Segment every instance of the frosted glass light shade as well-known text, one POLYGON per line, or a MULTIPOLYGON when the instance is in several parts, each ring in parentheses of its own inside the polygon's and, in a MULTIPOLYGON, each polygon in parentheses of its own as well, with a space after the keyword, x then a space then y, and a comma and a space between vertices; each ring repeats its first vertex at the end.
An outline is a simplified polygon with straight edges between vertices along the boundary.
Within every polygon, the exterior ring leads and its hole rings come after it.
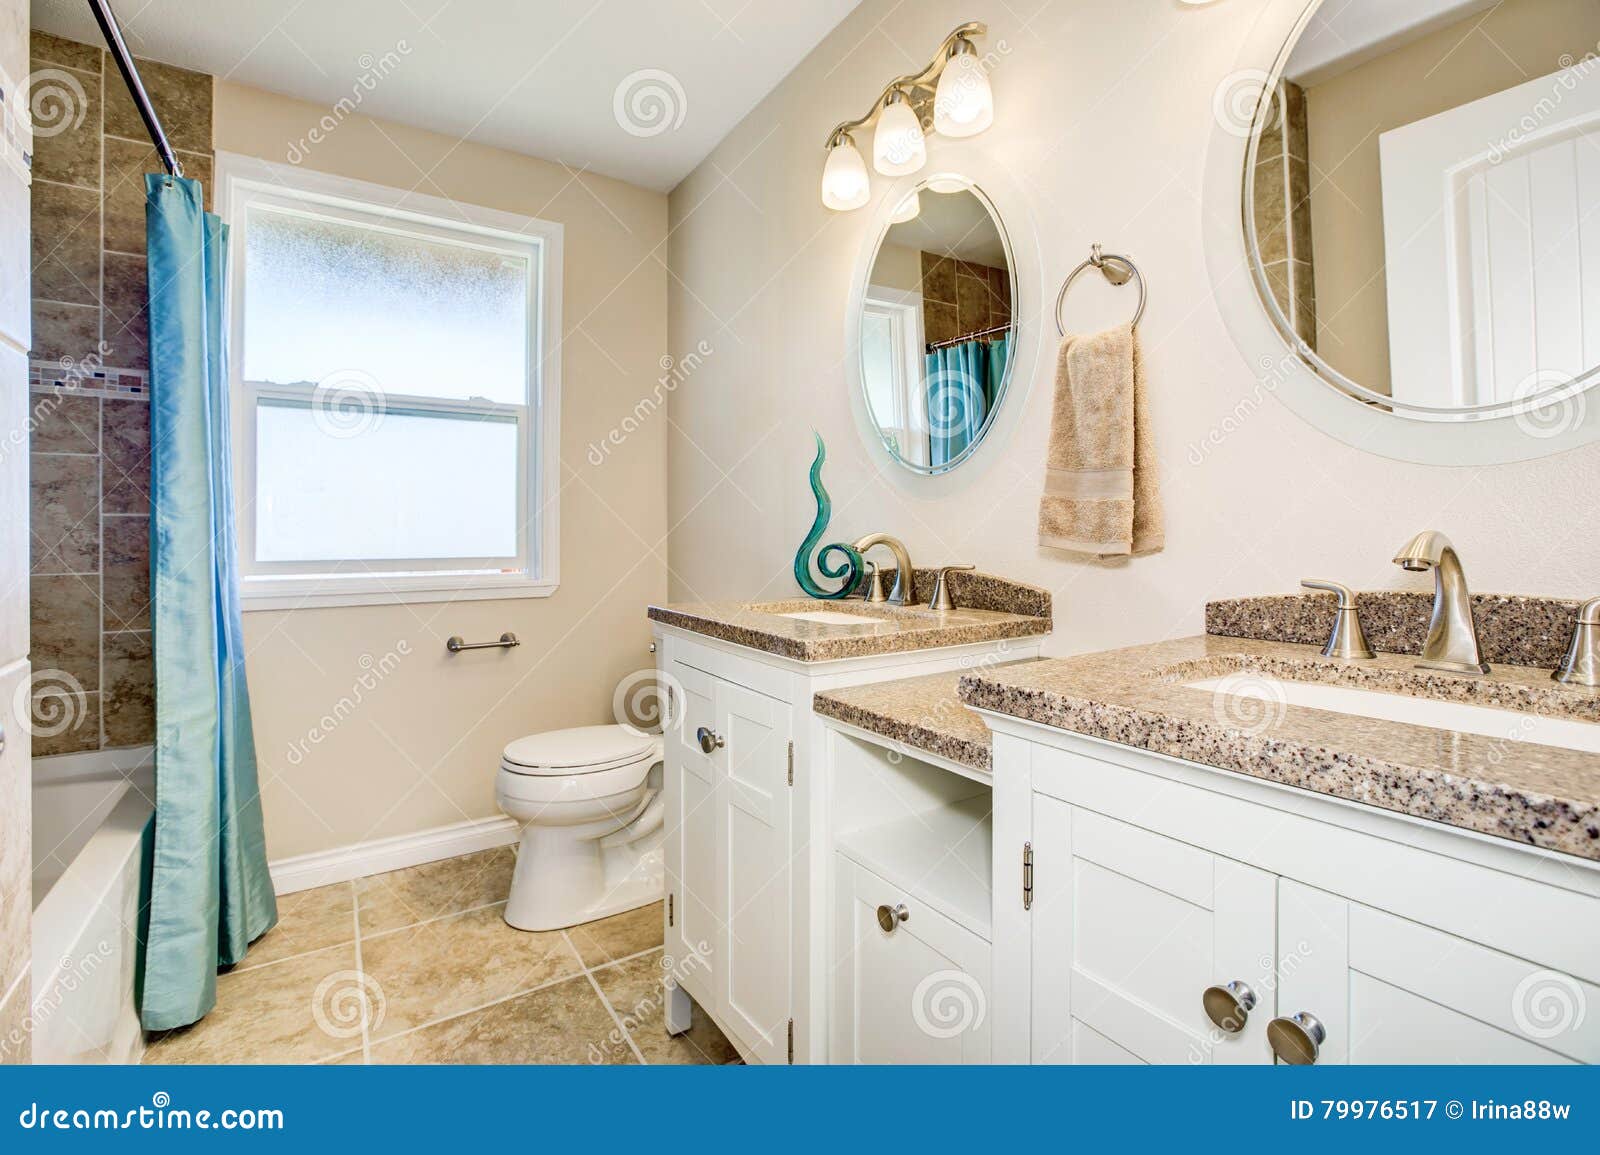
POLYGON ((837 211, 850 211, 864 206, 869 198, 870 182, 863 158, 849 138, 845 138, 829 150, 822 179, 822 201, 827 208, 837 211))
POLYGON ((915 173, 927 162, 924 135, 920 124, 908 101, 902 99, 884 107, 880 115, 873 140, 874 168, 885 176, 898 176, 915 173))
POLYGON ((891 223, 903 223, 914 219, 920 214, 920 195, 914 191, 896 207, 890 218, 891 223))
POLYGON ((935 94, 934 128, 941 134, 957 138, 975 135, 987 129, 993 122, 994 110, 992 91, 986 74, 978 57, 972 52, 963 52, 950 58, 940 77, 935 94))

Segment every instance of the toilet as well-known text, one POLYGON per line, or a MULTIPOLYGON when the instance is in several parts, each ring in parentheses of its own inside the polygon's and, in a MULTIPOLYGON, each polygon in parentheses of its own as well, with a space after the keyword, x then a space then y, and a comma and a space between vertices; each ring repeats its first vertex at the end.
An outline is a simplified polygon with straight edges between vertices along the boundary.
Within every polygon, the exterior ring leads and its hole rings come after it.
POLYGON ((517 929, 540 931, 564 928, 660 901, 663 891, 662 738, 623 725, 599 725, 551 731, 520 738, 506 745, 497 777, 496 798, 501 811, 521 824, 521 836, 510 894, 503 914, 506 922, 517 929))

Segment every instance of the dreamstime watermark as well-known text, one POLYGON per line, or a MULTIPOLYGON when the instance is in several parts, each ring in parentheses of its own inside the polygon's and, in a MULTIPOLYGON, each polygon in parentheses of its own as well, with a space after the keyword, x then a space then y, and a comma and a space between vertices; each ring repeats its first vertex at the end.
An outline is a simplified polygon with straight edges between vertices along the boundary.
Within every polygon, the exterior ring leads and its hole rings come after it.
POLYGON ((634 671, 623 678, 615 688, 612 701, 613 715, 616 722, 633 733, 642 736, 682 728, 684 717, 684 688, 674 677, 656 668, 651 667, 634 671))
POLYGON ((685 959, 679 960, 664 953, 657 964, 662 972, 660 980, 652 985, 649 993, 640 998, 629 1008, 616 1007, 618 1023, 599 1043, 590 1042, 587 1060, 593 1065, 605 1064, 615 1056, 630 1049, 629 1040, 631 1033, 660 1015, 672 988, 681 985, 683 979, 698 970, 708 969, 712 948, 703 941, 694 945, 685 959))
POLYGON ((61 374, 55 385, 47 390, 35 390, 31 395, 33 399, 26 418, 20 426, 9 430, 0 442, 0 462, 7 460, 12 452, 28 452, 33 433, 62 406, 65 398, 72 396, 79 385, 86 380, 93 382, 96 374, 102 371, 110 345, 103 341, 99 343, 95 352, 79 360, 67 355, 58 361, 61 374))
POLYGON ((303 763, 313 748, 320 745, 345 721, 355 714, 369 695, 398 668, 404 658, 410 655, 412 651, 409 641, 402 639, 380 658, 374 659, 371 654, 362 654, 358 662, 361 672, 352 684, 350 691, 339 698, 330 711, 322 715, 303 737, 292 742, 288 748, 286 758, 290 765, 297 766, 303 763))
POLYGON ((386 995, 377 979, 366 971, 340 970, 325 976, 315 989, 312 998, 312 1014, 317 1027, 334 1039, 351 1039, 360 1036, 364 1030, 371 1032, 376 1031, 383 1021, 386 1013, 386 995))
MULTIPOLYGON (((1276 958, 1264 954, 1256 960, 1259 977, 1247 985, 1258 1006, 1271 1006, 1274 1001, 1266 997, 1276 993, 1284 980, 1293 975, 1314 953, 1309 943, 1299 939, 1291 950, 1276 958)), ((1223 1019, 1232 1029, 1211 1024, 1202 1038, 1190 1042, 1186 1060, 1192 1065, 1201 1065, 1210 1063, 1216 1050, 1230 1041, 1239 1039, 1249 1008, 1241 1008, 1242 1013, 1238 1019, 1231 1013, 1223 1019)))
MULTIPOLYGON (((977 79, 968 72, 964 71, 954 77, 954 83, 949 87, 936 88, 934 104, 935 119, 942 115, 955 113, 968 104, 968 99, 977 86, 977 79)), ((992 72, 1001 60, 1009 56, 1012 52, 1006 39, 998 39, 991 50, 976 58, 982 73, 986 76, 992 72)))
POLYGON ((32 122, 32 133, 35 138, 47 138, 78 129, 84 122, 88 109, 88 100, 83 85, 73 73, 61 69, 48 68, 31 72, 25 81, 26 101, 32 122))
POLYGON ((1518 147, 1555 119, 1569 96, 1577 91, 1588 76, 1600 67, 1600 53, 1591 50, 1580 59, 1565 53, 1558 60, 1560 70, 1548 77, 1549 88, 1510 129, 1497 140, 1490 142, 1487 156, 1490 165, 1498 165, 1508 158, 1518 147))
POLYGON ((1186 458, 1192 466, 1199 466, 1233 434, 1239 431, 1264 405, 1266 398, 1276 393, 1288 378, 1290 367, 1298 361, 1297 356, 1292 352, 1275 359, 1264 355, 1259 362, 1262 372, 1250 393, 1239 400, 1221 422, 1210 429, 1205 435, 1189 444, 1186 458))
POLYGON ((979 980, 964 971, 948 969, 927 974, 917 985, 912 994, 911 1011, 914 1024, 928 1037, 941 1040, 954 1038, 980 1027, 987 1016, 987 1000, 979 980))
POLYGON ((352 85, 349 95, 342 97, 297 141, 288 142, 286 158, 290 164, 298 165, 304 161, 312 149, 323 142, 350 116, 358 112, 366 96, 399 67, 402 58, 410 55, 412 48, 405 39, 399 39, 392 49, 379 56, 365 52, 357 58, 357 66, 361 71, 352 85))
POLYGON ((336 439, 357 438, 375 430, 382 424, 386 411, 386 395, 374 376, 362 370, 341 369, 327 375, 318 382, 312 393, 313 421, 321 432, 336 439))
POLYGON ((1257 670, 1241 670, 1222 678, 1213 694, 1213 715, 1218 724, 1240 731, 1251 738, 1262 735, 1280 726, 1286 716, 1288 701, 1283 685, 1279 680, 1257 670))
POLYGON ((29 1041, 62 1007, 69 997, 77 993, 95 974, 112 961, 117 952, 110 943, 100 940, 92 951, 76 958, 67 957, 42 991, 36 992, 26 1015, 0 1039, 0 1061, 16 1061, 29 1041))
POLYGON ((1512 994, 1511 1013, 1514 1023, 1523 1034, 1532 1039, 1548 1040, 1579 1029, 1586 1018, 1587 1002, 1583 987, 1574 979, 1562 972, 1541 969, 1530 974, 1520 981, 1512 994))
POLYGON ((1214 121, 1228 134, 1241 138, 1248 138, 1253 134, 1264 101, 1270 101, 1270 111, 1263 124, 1263 132, 1282 125, 1285 114, 1281 92, 1271 88, 1271 74, 1259 69, 1241 69, 1225 75, 1213 91, 1212 110, 1214 121))
POLYGON ((23 731, 37 738, 52 738, 73 730, 84 719, 86 711, 86 695, 80 682, 69 672, 53 668, 34 671, 31 678, 20 683, 14 693, 12 711, 23 731))
POLYGON ((681 83, 671 72, 654 68, 635 71, 623 78, 613 93, 613 113, 617 124, 630 135, 643 138, 653 137, 680 128, 687 116, 687 95, 681 83))
POLYGON ((709 342, 701 339, 690 353, 678 358, 666 354, 658 361, 663 373, 658 379, 651 393, 640 399, 629 414, 602 438, 588 446, 587 459, 591 465, 597 467, 603 464, 613 450, 623 445, 630 436, 644 426, 654 414, 664 406, 668 397, 692 376, 715 351, 709 342))
POLYGON ((1579 389, 1573 376, 1554 370, 1541 370, 1529 375, 1516 385, 1512 394, 1517 406, 1514 421, 1519 431, 1527 436, 1541 440, 1557 437, 1573 431, 1583 424, 1587 415, 1587 389, 1579 389))

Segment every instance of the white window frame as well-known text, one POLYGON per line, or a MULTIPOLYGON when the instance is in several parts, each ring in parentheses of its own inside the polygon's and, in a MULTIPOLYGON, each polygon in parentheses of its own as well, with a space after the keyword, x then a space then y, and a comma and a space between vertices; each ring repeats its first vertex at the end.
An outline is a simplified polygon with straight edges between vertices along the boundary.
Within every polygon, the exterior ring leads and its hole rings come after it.
POLYGON ((219 209, 229 225, 229 352, 242 609, 259 610, 551 596, 559 586, 561 323, 563 228, 562 224, 224 152, 215 154, 219 209), (257 202, 292 211, 296 205, 329 217, 368 222, 377 215, 397 229, 419 236, 532 252, 529 318, 529 381, 526 407, 385 394, 385 411, 521 412, 517 556, 511 572, 503 572, 504 559, 450 559, 458 568, 438 569, 438 561, 337 562, 338 574, 330 576, 328 563, 269 563, 256 561, 255 491, 256 407, 258 400, 303 399, 304 390, 250 384, 243 377, 243 304, 246 292, 244 260, 248 206, 257 202), (409 566, 429 572, 394 572, 409 566))
MULTIPOLYGON (((869 285, 864 296, 863 312, 886 317, 890 321, 895 360, 895 415, 894 430, 900 457, 909 464, 927 466, 929 457, 929 429, 925 402, 919 405, 918 398, 924 383, 924 350, 923 297, 920 292, 879 285, 869 285)), ((868 398, 866 407, 871 414, 871 402, 868 398)))

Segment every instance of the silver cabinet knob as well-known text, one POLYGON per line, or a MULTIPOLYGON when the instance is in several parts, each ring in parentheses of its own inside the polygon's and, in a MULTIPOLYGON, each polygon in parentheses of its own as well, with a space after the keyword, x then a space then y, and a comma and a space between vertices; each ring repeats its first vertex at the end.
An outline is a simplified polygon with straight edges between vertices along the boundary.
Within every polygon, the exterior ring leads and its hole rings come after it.
POLYGON ((1248 1019, 1248 1013, 1258 1003, 1255 994, 1245 983, 1236 980, 1206 988, 1202 997, 1205 1013, 1218 1029, 1229 1034, 1236 1034, 1242 1031, 1248 1019))
POLYGON ((903 904, 898 904, 892 907, 888 905, 879 905, 876 910, 877 921, 881 929, 886 933, 892 933, 900 923, 908 921, 910 916, 908 908, 903 904))
POLYGON ((1301 1011, 1286 1017, 1273 1018, 1269 1023, 1266 1032, 1270 1047, 1281 1062, 1292 1065, 1311 1065, 1317 1061, 1321 1045, 1326 1039, 1326 1030, 1322 1023, 1309 1013, 1301 1011))
POLYGON ((725 740, 714 731, 707 727, 703 726, 697 728, 696 737, 702 751, 707 754, 712 754, 716 749, 725 747, 725 740))

